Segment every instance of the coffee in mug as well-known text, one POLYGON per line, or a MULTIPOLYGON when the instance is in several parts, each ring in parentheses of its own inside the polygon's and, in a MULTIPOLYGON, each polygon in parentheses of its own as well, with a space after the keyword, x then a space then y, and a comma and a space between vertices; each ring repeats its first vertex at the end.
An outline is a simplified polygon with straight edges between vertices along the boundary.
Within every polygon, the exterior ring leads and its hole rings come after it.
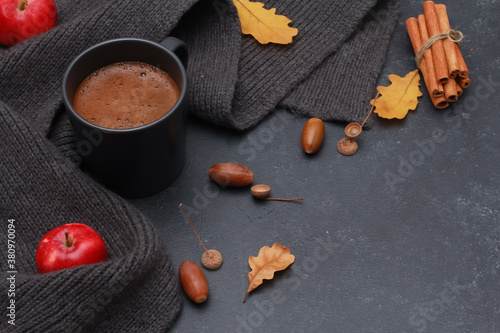
POLYGON ((174 80, 164 71, 152 65, 146 63, 133 61, 126 61, 108 65, 93 72, 83 81, 77 89, 74 97, 73 106, 76 112, 87 121, 97 126, 114 129, 127 129, 141 126, 157 120, 170 111, 179 98, 180 92, 174 80))
POLYGON ((165 189, 181 174, 186 158, 187 96, 187 77, 185 69, 188 59, 188 52, 184 43, 177 38, 169 37, 159 43, 138 38, 122 38, 105 41, 86 49, 71 62, 64 75, 62 88, 64 104, 75 135, 77 152, 82 156, 82 168, 96 180, 121 196, 128 198, 138 198, 148 196, 165 189))

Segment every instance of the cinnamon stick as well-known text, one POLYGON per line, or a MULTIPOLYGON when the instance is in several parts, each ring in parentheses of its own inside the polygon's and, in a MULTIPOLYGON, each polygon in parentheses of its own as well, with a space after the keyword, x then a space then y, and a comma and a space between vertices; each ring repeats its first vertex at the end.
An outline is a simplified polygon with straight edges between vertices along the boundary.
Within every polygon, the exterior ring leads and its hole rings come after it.
POLYGON ((444 94, 447 102, 456 102, 458 98, 457 89, 457 84, 455 80, 454 79, 450 79, 447 83, 443 85, 444 90, 444 94))
POLYGON ((464 89, 469 87, 471 83, 471 81, 469 77, 462 77, 460 75, 457 79, 458 83, 459 83, 460 87, 464 89))
MULTIPOLYGON (((421 60, 420 69, 424 78, 424 81, 430 96, 432 102, 437 109, 444 109, 449 105, 444 96, 442 92, 440 96, 433 95, 433 89, 437 89, 436 86, 438 86, 434 71, 430 72, 428 64, 432 62, 432 57, 423 56, 425 57, 421 60)), ((420 35, 419 26, 416 18, 412 17, 406 20, 406 24, 409 36, 412 43, 413 48, 416 54, 421 48, 422 44, 422 39, 420 35)))
POLYGON ((457 96, 459 97, 463 94, 463 90, 460 86, 457 80, 456 82, 457 92, 457 96))
MULTIPOLYGON (((444 95, 438 96, 433 95, 429 93, 429 95, 433 104, 436 109, 444 109, 448 107, 449 105, 449 104, 446 100, 445 96, 444 95)), ((424 81, 427 87, 427 83, 425 75, 424 76, 424 81)))
POLYGON ((459 77, 466 78, 468 77, 469 73, 469 71, 464 59, 462 53, 459 48, 458 45, 455 44, 455 49, 456 47, 458 57, 459 67, 460 72, 459 73, 459 77))
MULTIPOLYGON (((427 67, 427 71, 429 76, 429 80, 431 87, 433 95, 438 97, 444 95, 443 85, 439 83, 436 77, 434 63, 431 49, 429 49, 424 53, 424 57, 421 61, 421 67, 424 61, 427 67)), ((418 27, 420 34, 420 43, 419 50, 425 42, 429 39, 427 27, 424 15, 420 14, 418 18, 418 27)))
MULTIPOLYGON (((433 58, 436 76, 439 83, 444 84, 449 81, 449 75, 445 52, 444 47, 443 40, 437 40, 431 47, 433 58)), ((438 21, 435 9, 435 5, 433 1, 425 1, 423 5, 424 13, 429 35, 432 36, 439 34, 441 31, 438 21)))
MULTIPOLYGON (((456 53, 458 48, 456 44, 449 39, 444 39, 443 42, 446 57, 448 68, 449 78, 456 78, 460 72, 458 58, 456 53)), ((448 16, 446 6, 442 4, 436 4, 435 9, 440 28, 440 33, 445 33, 450 30, 450 25, 448 16)), ((451 83, 455 86, 456 84, 451 83)))

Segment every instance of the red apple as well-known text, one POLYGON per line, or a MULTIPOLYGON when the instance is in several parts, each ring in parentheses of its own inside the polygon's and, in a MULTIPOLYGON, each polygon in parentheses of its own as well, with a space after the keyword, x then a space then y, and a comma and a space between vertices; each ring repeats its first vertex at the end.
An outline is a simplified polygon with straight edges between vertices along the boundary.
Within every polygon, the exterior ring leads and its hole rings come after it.
POLYGON ((107 249, 103 239, 99 234, 87 225, 79 223, 69 223, 56 228, 48 232, 42 239, 37 247, 36 256, 36 263, 40 274, 46 273, 88 264, 92 264, 102 262, 107 260, 107 249))
POLYGON ((0 43, 11 46, 23 40, 33 36, 47 31, 56 26, 57 20, 57 9, 54 0, 0 0, 0 43))

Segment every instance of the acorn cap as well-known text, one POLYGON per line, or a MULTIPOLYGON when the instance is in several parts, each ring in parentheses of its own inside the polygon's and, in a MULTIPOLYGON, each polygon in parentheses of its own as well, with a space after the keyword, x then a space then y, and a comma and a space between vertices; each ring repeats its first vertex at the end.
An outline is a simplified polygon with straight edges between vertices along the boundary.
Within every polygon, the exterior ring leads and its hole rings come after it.
POLYGON ((348 124, 345 129, 345 134, 350 138, 354 138, 360 135, 362 131, 362 126, 359 124, 355 122, 348 124))
POLYGON ((207 269, 211 270, 215 270, 219 268, 222 264, 223 260, 222 256, 220 252, 214 249, 211 249, 204 252, 201 258, 201 262, 203 266, 207 269))
POLYGON ((259 184, 251 187, 251 192, 254 197, 258 199, 263 199, 267 198, 270 194, 271 189, 270 188, 268 185, 263 184, 259 184))
POLYGON ((357 142, 349 138, 343 138, 338 142, 337 147, 337 151, 338 149, 339 153, 343 155, 348 156, 354 155, 357 151, 358 150, 358 146, 357 142))

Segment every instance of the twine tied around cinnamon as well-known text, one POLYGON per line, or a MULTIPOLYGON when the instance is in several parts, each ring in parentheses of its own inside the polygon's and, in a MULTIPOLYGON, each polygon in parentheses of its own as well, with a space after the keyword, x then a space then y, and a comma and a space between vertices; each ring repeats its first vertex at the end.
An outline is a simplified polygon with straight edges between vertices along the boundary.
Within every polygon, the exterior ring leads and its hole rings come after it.
POLYGON ((425 53, 436 41, 444 39, 449 39, 460 47, 461 46, 460 42, 463 40, 464 36, 462 32, 457 30, 450 29, 445 33, 440 33, 435 35, 431 37, 423 44, 421 48, 417 53, 415 57, 416 63, 418 68, 420 68, 420 63, 423 58, 425 53))

